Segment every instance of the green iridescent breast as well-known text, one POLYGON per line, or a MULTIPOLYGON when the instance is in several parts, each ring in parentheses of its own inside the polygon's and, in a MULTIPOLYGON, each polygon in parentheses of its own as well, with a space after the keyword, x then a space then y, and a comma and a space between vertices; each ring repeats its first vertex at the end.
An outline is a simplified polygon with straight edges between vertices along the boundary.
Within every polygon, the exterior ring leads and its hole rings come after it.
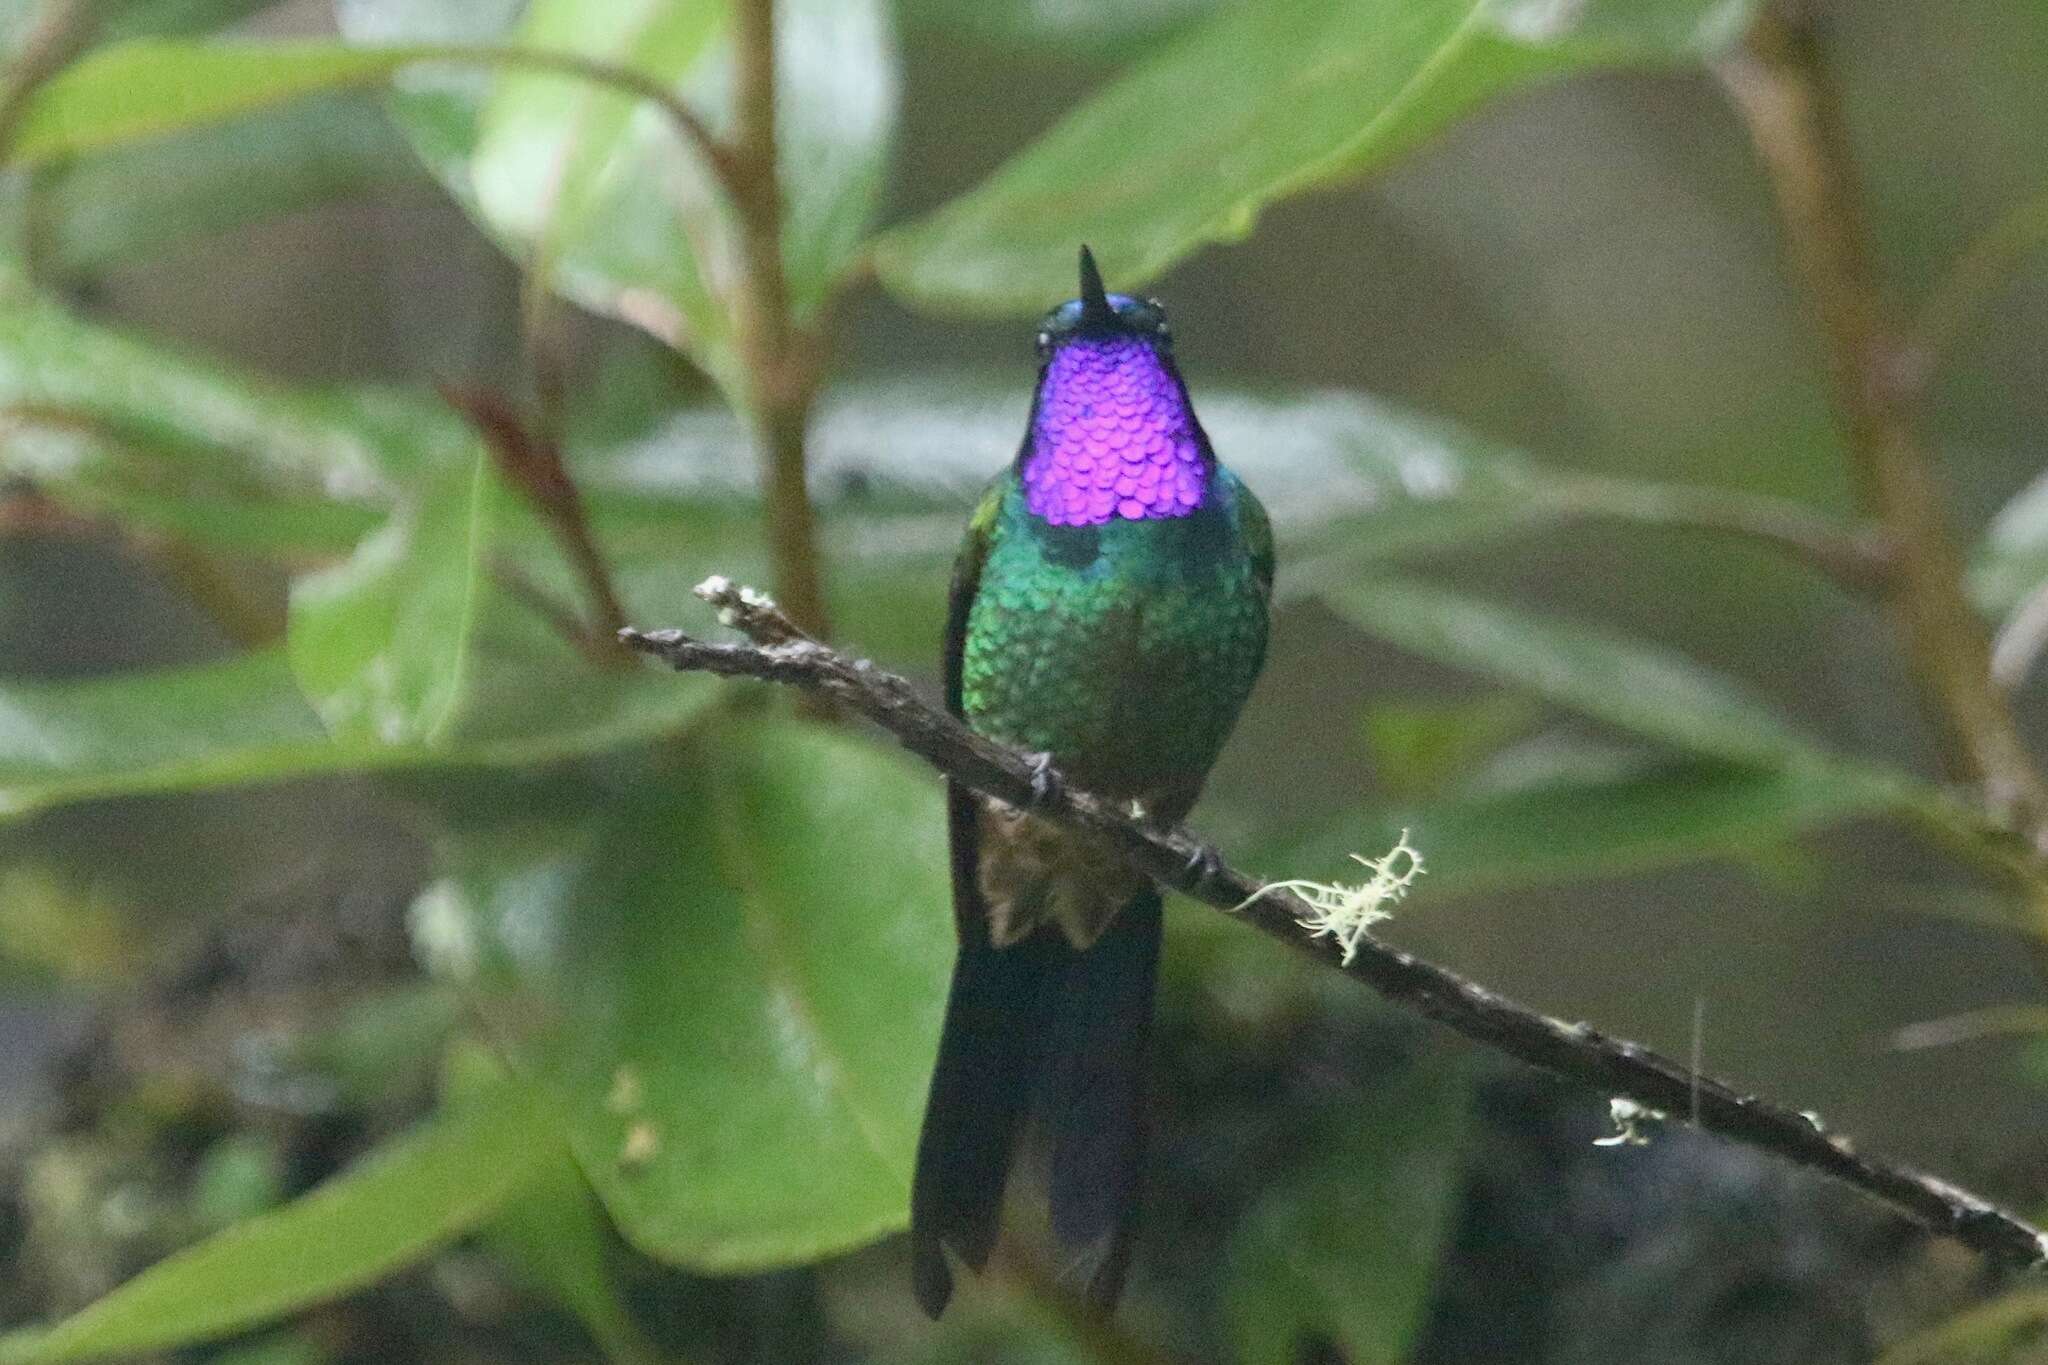
POLYGON ((961 641, 960 696, 962 713, 975 729, 1028 750, 1048 752, 1075 781, 1111 796, 1149 796, 1169 819, 1182 814, 1217 756, 1260 669, 1266 643, 1271 561, 1263 511, 1234 475, 1217 465, 1202 504, 1186 516, 1108 522, 1098 526, 1054 526, 1029 513, 1015 475, 1008 476, 986 532, 986 552, 961 641))

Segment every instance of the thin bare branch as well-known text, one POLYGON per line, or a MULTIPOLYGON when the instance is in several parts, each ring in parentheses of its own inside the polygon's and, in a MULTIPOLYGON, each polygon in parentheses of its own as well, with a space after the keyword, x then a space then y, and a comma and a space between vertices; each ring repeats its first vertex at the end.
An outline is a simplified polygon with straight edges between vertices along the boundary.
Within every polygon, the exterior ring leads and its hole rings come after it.
MULTIPOLYGON (((442 386, 442 397, 472 424, 500 472, 534 507, 575 571, 597 625, 572 633, 572 643, 597 642, 591 656, 616 666, 624 655, 611 643, 626 620, 608 565, 597 545, 577 486, 568 473, 559 448, 550 440, 529 430, 501 396, 485 391, 442 386)), ((537 606, 530 583, 522 585, 519 596, 537 606)), ((555 610, 542 613, 559 624, 555 610)))
POLYGON ((807 485, 807 433, 821 375, 816 344, 799 330, 791 314, 782 244, 783 203, 777 150, 775 0, 738 0, 734 12, 735 79, 732 193, 743 265, 737 299, 737 338, 744 366, 748 408, 763 466, 764 497, 774 588, 787 604, 791 618, 821 636, 829 631, 814 516, 807 485))
POLYGON ((1487 988, 1368 936, 1345 966, 1345 947, 1331 938, 1310 938, 1300 924, 1311 908, 1291 893, 1277 889, 1244 906, 1264 885, 1215 859, 1213 876, 1202 873, 1210 851, 1185 829, 1163 829, 1135 821, 1117 804, 1056 781, 1036 799, 1031 759, 979 735, 922 699, 907 681, 864 660, 841 655, 800 631, 767 597, 717 577, 697 592, 753 643, 712 644, 673 630, 621 632, 623 642, 680 670, 765 680, 817 693, 871 720, 942 773, 985 793, 1106 839, 1141 872, 1197 900, 1242 919, 1294 949, 1481 1044, 1667 1116, 1696 1113, 1699 1127, 1846 1182, 1934 1232, 1951 1236, 2003 1264, 2035 1267, 2048 1253, 2041 1230, 1989 1200, 1912 1167, 1860 1152, 1810 1116, 1756 1098, 1642 1046, 1531 1010, 1487 988))
POLYGON ((2021 738, 2005 694, 1993 680, 1989 634, 1965 590, 1962 560, 1948 521, 1945 498, 1914 418, 1925 380, 1871 264, 1871 246, 1839 98, 1811 24, 1765 5, 1743 47, 1718 69, 1723 84, 1748 129, 1775 192, 1782 228, 1811 312, 1819 325, 1836 410, 1865 509, 1884 529, 1897 558, 1885 601, 1909 657, 1925 710, 1942 733, 1949 770, 1974 786, 1996 819, 2021 833, 2037 852, 2048 851, 2048 786, 2021 738))

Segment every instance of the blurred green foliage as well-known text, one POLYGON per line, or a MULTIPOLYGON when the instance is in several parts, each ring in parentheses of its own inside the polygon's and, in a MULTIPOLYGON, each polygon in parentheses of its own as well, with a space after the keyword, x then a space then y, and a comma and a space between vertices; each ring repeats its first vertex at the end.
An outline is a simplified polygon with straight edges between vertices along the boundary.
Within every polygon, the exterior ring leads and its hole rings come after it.
MULTIPOLYGON (((76 289, 112 266, 171 259, 191 239, 381 185, 435 183, 525 275, 525 321, 539 332, 556 298, 637 329, 566 402, 567 462, 622 601, 662 626, 708 573, 761 582, 772 571, 749 443, 742 224, 695 141, 635 84, 670 92, 717 138, 731 131, 735 0, 335 0, 339 38, 263 42, 230 30, 262 4, 135 0, 110 8, 96 45, 34 92, 6 150, 9 235, 0 245, 0 494, 289 589, 244 649, 76 680, 0 671, 0 821, 135 794, 171 795, 338 773, 387 773, 437 851, 411 925, 433 987, 372 1003, 318 1068, 362 1098, 402 1052, 448 1049, 442 1104, 412 1131, 290 1201, 266 1145, 217 1145, 199 1180, 204 1239, 61 1322, 0 1338, 0 1362, 108 1358, 231 1336, 357 1289, 470 1233, 621 1361, 660 1359, 618 1270, 621 1248, 708 1275, 811 1265, 899 1230, 950 947, 936 783, 905 758, 742 688, 617 665, 533 605, 577 600, 584 584, 547 521, 422 371, 395 386, 287 384, 94 319, 76 289)), ((870 277, 902 305, 1014 323, 1066 294, 1075 243, 1089 241, 1118 284, 1135 287, 1312 190, 1393 172, 1510 95, 1620 69, 1691 81, 1743 34, 1753 0, 1363 0, 994 7, 948 0, 786 0, 776 53, 785 312, 818 327, 870 277), (1055 63, 1122 63, 976 187, 883 226, 902 87, 900 28, 1055 63)), ((1382 698, 1347 725, 1341 688, 1300 682, 1330 733, 1358 731, 1382 780, 1222 813, 1231 834, 1294 875, 1328 870, 1410 828, 1438 900, 1651 871, 1718 857, 1764 866, 1797 837, 1863 820, 1955 840, 1960 806, 1893 747, 1870 751, 1620 619, 1599 627, 1421 576, 1501 543, 1585 535, 1663 546, 1672 523, 1841 525, 1770 495, 1830 485, 1833 476, 1763 468, 1756 449, 1800 456, 1813 440, 1804 408, 1725 457, 1726 487, 1665 476, 1676 461, 1572 469, 1439 416, 1346 389, 1196 383, 1206 428, 1275 513, 1289 611, 1488 684, 1473 695, 1382 698)), ((1198 1318, 1246 1361, 1408 1359, 1425 1326, 1473 1113, 1476 1067, 1424 1058, 1285 1137, 1293 1155, 1235 1215, 1198 1318)), ((840 638, 898 666, 932 658, 951 553, 975 486, 1017 437, 1024 376, 953 369, 832 379, 810 421, 809 465, 826 587, 840 638)), ((1109 1359, 1109 1348, 1023 1273, 966 1303, 918 1349, 932 1360, 1109 1359)), ((1226 923, 1180 931, 1181 986, 1271 1024, 1316 989, 1226 923)), ((1993 623, 2028 607, 2048 576, 2048 499, 2037 482, 2003 509, 1972 556, 1978 602, 1993 623)), ((87 913, 69 953, 26 931, 55 882, 0 878, 14 959, 61 974, 133 962, 142 931, 87 913)), ((246 1339, 218 1360, 323 1360, 311 1338, 246 1339)), ((1675 550, 1667 590, 1702 604, 1726 586, 1689 582, 1675 550)), ((0 33, 19 44, 39 7, 8 0, 0 33)), ((2022 6, 2001 21, 2048 33, 2022 6)))

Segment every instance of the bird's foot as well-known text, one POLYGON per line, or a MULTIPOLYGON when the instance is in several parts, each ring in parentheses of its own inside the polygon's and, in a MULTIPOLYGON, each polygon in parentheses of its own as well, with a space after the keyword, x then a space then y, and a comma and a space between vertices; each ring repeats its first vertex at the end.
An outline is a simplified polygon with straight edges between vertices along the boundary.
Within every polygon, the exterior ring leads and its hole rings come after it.
POLYGON ((1207 889, 1224 871, 1224 861, 1218 849, 1213 844, 1199 843, 1184 868, 1184 876, 1192 878, 1196 892, 1207 889))
POLYGON ((1053 754, 1042 751, 1025 755, 1031 769, 1030 784, 1032 808, 1042 808, 1054 801, 1063 790, 1063 782, 1054 767, 1053 754))

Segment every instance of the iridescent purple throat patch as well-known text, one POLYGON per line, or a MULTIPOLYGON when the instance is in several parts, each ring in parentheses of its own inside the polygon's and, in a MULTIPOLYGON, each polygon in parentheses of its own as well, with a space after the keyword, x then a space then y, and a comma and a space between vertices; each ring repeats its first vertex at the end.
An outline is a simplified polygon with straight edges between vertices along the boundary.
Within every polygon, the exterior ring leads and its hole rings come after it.
POLYGON ((1134 336, 1074 341, 1060 348, 1050 361, 1022 473, 1028 510, 1054 525, 1100 525, 1116 518, 1135 520, 1187 516, 1202 503, 1206 476, 1192 414, 1173 374, 1148 343, 1134 336))

